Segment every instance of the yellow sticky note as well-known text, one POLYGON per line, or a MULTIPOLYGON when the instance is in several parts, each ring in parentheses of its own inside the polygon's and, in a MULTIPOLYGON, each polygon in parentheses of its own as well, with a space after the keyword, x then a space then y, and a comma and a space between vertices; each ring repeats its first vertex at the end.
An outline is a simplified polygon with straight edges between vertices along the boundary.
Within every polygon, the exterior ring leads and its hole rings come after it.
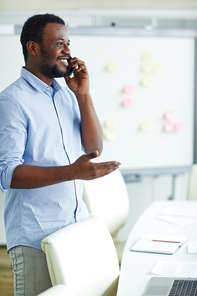
POLYGON ((152 77, 147 75, 145 77, 144 75, 141 79, 141 84, 142 86, 151 87, 153 83, 152 82, 152 77))
POLYGON ((152 55, 153 57, 152 51, 148 50, 146 52, 145 50, 142 54, 142 60, 145 62, 151 62, 152 60, 152 55))
POLYGON ((113 61, 111 61, 107 63, 106 66, 106 70, 110 72, 115 72, 119 69, 118 68, 117 62, 113 61))
POLYGON ((104 126, 107 128, 116 128, 117 126, 117 122, 115 118, 107 118, 104 123, 104 126))
POLYGON ((108 129, 104 130, 104 139, 108 141, 115 141, 117 138, 116 132, 113 130, 108 129))
POLYGON ((163 64, 161 63, 154 63, 152 67, 152 72, 154 73, 158 73, 158 74, 163 72, 163 64))
POLYGON ((148 62, 146 64, 145 62, 142 66, 142 72, 147 73, 151 73, 152 71, 152 63, 148 62))
POLYGON ((152 129, 152 125, 150 121, 144 121, 140 123, 139 129, 142 131, 150 131, 152 129))

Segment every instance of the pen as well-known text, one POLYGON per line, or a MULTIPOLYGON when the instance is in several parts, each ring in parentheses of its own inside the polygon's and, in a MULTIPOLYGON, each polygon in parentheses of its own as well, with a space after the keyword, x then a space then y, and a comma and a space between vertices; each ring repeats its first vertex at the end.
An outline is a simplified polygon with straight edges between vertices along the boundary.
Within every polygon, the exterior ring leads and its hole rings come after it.
POLYGON ((151 241, 160 242, 173 243, 182 243, 180 242, 174 241, 170 241, 160 240, 153 240, 151 241))

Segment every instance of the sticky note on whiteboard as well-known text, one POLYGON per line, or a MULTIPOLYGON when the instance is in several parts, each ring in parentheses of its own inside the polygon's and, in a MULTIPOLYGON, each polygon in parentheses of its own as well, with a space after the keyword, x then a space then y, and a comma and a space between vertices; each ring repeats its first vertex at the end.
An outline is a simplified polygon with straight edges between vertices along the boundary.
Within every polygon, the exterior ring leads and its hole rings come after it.
POLYGON ((134 89, 132 85, 125 85, 123 88, 123 92, 126 94, 130 94, 134 92, 134 89))
POLYGON ((180 131, 184 130, 184 126, 183 122, 175 122, 174 125, 174 130, 176 131, 180 131))
POLYGON ((117 62, 113 61, 109 61, 106 65, 106 70, 109 72, 115 72, 119 69, 118 68, 117 62))
POLYGON ((164 118, 167 120, 171 121, 175 119, 175 112, 171 110, 167 110, 164 114, 164 118))
POLYGON ((153 83, 152 82, 152 77, 147 75, 145 77, 144 75, 141 79, 141 85, 147 87, 151 87, 153 83))
POLYGON ((152 71, 152 63, 148 62, 147 62, 143 64, 142 67, 142 72, 147 73, 151 73, 152 71))
POLYGON ((165 132, 169 132, 167 133, 172 132, 174 131, 174 123, 172 122, 165 122, 164 124, 164 128, 163 126, 165 132))
POLYGON ((115 128, 117 127, 117 122, 115 118, 107 118, 104 123, 104 126, 107 128, 112 128, 110 129, 115 128))
POLYGON ((163 72, 163 64, 161 63, 154 63, 152 67, 152 72, 155 73, 159 74, 163 72))
POLYGON ((124 98, 122 101, 122 106, 125 107, 129 107, 133 105, 133 102, 131 98, 124 98))
POLYGON ((150 131, 152 129, 152 125, 150 121, 144 121, 140 123, 139 129, 142 131, 150 131))
POLYGON ((108 141, 115 141, 117 138, 116 132, 113 130, 108 129, 104 130, 104 139, 108 141))
POLYGON ((147 62, 151 62, 152 60, 153 55, 152 51, 148 50, 144 50, 146 51, 143 51, 142 56, 142 60, 147 62))

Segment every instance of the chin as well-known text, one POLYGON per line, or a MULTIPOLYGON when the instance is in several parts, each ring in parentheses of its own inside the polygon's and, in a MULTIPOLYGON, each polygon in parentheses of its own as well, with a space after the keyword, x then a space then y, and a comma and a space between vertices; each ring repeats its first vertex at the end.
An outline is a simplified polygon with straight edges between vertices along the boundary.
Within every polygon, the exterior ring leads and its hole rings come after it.
POLYGON ((39 71, 40 69, 40 73, 42 73, 45 77, 52 78, 52 79, 55 78, 65 77, 67 72, 65 69, 60 69, 57 65, 53 66, 46 64, 42 65, 41 64, 39 71))
POLYGON ((65 77, 67 72, 66 70, 62 70, 59 68, 56 67, 58 66, 54 67, 53 71, 52 72, 53 76, 54 74, 54 78, 56 78, 65 77))

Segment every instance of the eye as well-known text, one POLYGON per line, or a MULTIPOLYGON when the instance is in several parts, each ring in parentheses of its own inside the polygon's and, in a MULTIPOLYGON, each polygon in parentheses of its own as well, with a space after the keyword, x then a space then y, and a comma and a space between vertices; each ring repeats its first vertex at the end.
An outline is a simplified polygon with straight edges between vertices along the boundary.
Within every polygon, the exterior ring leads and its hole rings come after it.
POLYGON ((63 42, 61 41, 57 43, 58 46, 62 46, 63 44, 63 42))

